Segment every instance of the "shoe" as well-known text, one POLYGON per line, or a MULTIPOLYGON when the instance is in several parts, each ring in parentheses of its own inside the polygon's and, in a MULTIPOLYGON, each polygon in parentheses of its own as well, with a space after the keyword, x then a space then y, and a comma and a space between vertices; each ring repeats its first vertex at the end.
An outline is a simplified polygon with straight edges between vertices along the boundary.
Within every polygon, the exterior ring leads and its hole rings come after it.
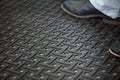
POLYGON ((89 0, 67 0, 65 1, 64 1, 62 5, 61 6, 61 7, 63 10, 64 11, 70 15, 78 18, 88 18, 99 17, 103 18, 103 22, 107 23, 108 24, 116 25, 120 25, 120 19, 112 19, 105 15, 99 11, 91 4, 89 0))
POLYGON ((78 18, 87 18, 98 17, 102 17, 105 15, 103 14, 96 9, 90 2, 89 0, 68 0, 64 2, 63 3, 61 6, 61 7, 63 10, 64 11, 69 14, 78 18))
POLYGON ((110 53, 115 56, 120 58, 120 41, 119 41, 115 43, 114 43, 109 50, 110 53))

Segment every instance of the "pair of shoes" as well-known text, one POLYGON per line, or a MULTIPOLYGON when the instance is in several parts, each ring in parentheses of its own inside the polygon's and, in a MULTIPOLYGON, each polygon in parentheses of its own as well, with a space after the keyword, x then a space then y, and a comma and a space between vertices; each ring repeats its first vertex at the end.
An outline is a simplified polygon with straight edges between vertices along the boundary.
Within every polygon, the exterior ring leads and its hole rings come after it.
MULTIPOLYGON (((90 0, 68 0, 64 1, 64 2, 61 6, 61 7, 63 10, 64 11, 70 15, 71 15, 78 18, 87 18, 98 17, 103 18, 103 22, 107 23, 108 24, 116 25, 120 25, 120 19, 119 18, 117 19, 112 19, 102 13, 95 8, 89 1, 90 0)), ((118 42, 113 44, 109 50, 110 53, 115 56, 120 58, 120 41, 118 42)))
POLYGON ((109 50, 110 53, 115 56, 120 58, 120 41, 118 41, 114 43, 109 50))
POLYGON ((91 4, 89 0, 68 0, 64 1, 62 5, 61 6, 61 7, 63 10, 64 11, 70 15, 71 15, 78 18, 86 18, 99 17, 103 18, 103 22, 107 23, 108 24, 116 25, 120 25, 120 19, 112 19, 105 15, 99 11, 91 4))

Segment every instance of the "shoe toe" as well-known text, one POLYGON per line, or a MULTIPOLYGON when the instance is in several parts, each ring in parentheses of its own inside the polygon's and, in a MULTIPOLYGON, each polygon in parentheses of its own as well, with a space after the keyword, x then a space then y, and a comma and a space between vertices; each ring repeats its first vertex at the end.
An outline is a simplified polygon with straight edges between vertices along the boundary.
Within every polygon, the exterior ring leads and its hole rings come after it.
POLYGON ((63 4, 64 8, 66 8, 66 9, 71 11, 73 8, 74 4, 73 3, 75 2, 71 1, 67 0, 69 1, 65 1, 63 4))
MULTIPOLYGON (((80 7, 80 0, 75 0, 77 1, 73 0, 67 0, 69 1, 65 1, 63 4, 64 8, 73 13, 78 13, 79 9, 78 11, 78 7, 80 7)), ((81 1, 82 1, 83 0, 81 0, 81 1)))
POLYGON ((113 50, 118 53, 120 54, 120 41, 117 41, 111 46, 112 50, 113 50))

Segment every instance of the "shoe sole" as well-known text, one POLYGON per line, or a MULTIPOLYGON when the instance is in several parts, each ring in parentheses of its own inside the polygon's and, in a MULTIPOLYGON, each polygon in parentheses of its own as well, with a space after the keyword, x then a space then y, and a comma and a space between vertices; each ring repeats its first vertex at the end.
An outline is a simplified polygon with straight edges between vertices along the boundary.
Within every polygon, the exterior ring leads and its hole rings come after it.
POLYGON ((115 25, 120 25, 120 21, 111 20, 105 19, 103 17, 103 22, 108 24, 115 25))
POLYGON ((105 16, 106 15, 96 14, 98 15, 93 15, 81 16, 77 15, 73 13, 72 13, 65 8, 63 4, 62 3, 61 7, 63 11, 72 16, 79 18, 84 18, 82 19, 87 18, 91 18, 98 17, 103 18, 103 22, 108 24, 115 25, 120 25, 120 21, 118 22, 110 20, 104 18, 105 16))
POLYGON ((77 15, 73 13, 72 13, 65 8, 63 4, 61 6, 62 10, 66 12, 68 14, 75 17, 80 18, 88 18, 99 17, 103 17, 103 15, 99 14, 93 15, 81 16, 77 15))
POLYGON ((120 55, 117 54, 113 51, 111 50, 113 49, 109 49, 109 52, 113 55, 120 58, 120 55))

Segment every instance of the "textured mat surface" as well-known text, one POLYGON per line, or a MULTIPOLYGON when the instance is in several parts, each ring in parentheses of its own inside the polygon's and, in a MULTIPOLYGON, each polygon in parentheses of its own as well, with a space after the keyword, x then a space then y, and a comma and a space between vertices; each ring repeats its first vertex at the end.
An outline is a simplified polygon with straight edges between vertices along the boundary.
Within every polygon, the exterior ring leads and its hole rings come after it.
POLYGON ((108 49, 114 42, 120 40, 120 26, 112 26, 102 23, 102 21, 98 19, 78 19, 70 16, 63 12, 60 8, 60 4, 61 4, 59 0, 5 0, 1 0, 0 3, 0 80, 120 80, 120 59, 116 58, 109 54, 108 49))

